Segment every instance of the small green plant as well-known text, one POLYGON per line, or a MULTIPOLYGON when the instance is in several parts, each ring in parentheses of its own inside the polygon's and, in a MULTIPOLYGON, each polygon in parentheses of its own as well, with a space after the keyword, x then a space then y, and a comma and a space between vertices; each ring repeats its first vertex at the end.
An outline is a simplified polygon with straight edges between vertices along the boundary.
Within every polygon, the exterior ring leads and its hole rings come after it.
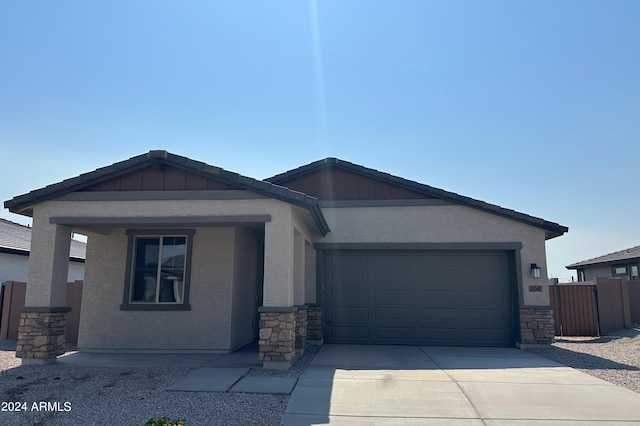
POLYGON ((156 418, 151 418, 146 422, 144 426, 185 426, 186 423, 185 420, 172 420, 164 416, 156 418))

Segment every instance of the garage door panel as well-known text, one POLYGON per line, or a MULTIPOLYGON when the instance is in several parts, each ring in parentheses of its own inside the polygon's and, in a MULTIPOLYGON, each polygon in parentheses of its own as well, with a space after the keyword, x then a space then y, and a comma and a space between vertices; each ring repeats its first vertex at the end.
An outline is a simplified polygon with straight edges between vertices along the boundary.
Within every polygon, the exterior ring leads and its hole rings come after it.
POLYGON ((374 310, 376 320, 384 320, 388 321, 390 320, 401 319, 403 320, 408 319, 413 320, 414 316, 413 310, 408 309, 400 307, 396 308, 390 307, 379 307, 374 310))
POLYGON ((370 293, 366 289, 356 290, 342 290, 332 289, 330 297, 331 305, 335 307, 346 306, 348 307, 353 306, 369 306, 369 301, 370 293))
POLYGON ((434 308, 421 307, 416 310, 417 314, 417 319, 425 321, 444 320, 454 320, 458 319, 460 314, 457 309, 443 308, 438 307, 434 308))
POLYGON ((409 290, 382 290, 372 289, 373 299, 376 306, 411 306, 415 299, 415 291, 409 290))
POLYGON ((487 346, 487 343, 492 343, 491 346, 500 346, 499 342, 503 342, 507 336, 504 330, 490 330, 484 329, 482 330, 471 330, 466 332, 466 340, 471 342, 475 345, 480 346, 487 346))
POLYGON ((349 326, 336 326, 331 328, 331 337, 335 339, 370 339, 369 331, 369 327, 361 326, 363 327, 349 326))
POLYGON ((466 320, 478 321, 482 320, 487 321, 491 321, 495 324, 504 325, 499 322, 505 322, 506 318, 504 310, 499 308, 489 308, 484 307, 480 308, 476 308, 461 310, 466 320))
POLYGON ((411 341, 415 340, 415 329, 412 327, 375 327, 375 337, 380 339, 393 340, 402 340, 411 341))
POLYGON ((505 305, 505 294, 501 291, 482 291, 475 290, 471 291, 465 291, 460 295, 462 303, 471 307, 475 305, 487 307, 503 308, 505 305))
POLYGON ((370 318, 369 313, 369 307, 351 307, 347 309, 341 309, 338 307, 333 307, 330 312, 330 319, 338 321, 356 321, 360 320, 364 321, 364 324, 368 323, 370 318))
POLYGON ((422 290, 417 293, 417 302, 419 306, 438 308, 449 308, 457 306, 460 298, 461 297, 460 292, 450 288, 442 290, 422 290))
POLYGON ((368 287, 373 288, 388 289, 391 285, 395 289, 410 289, 415 286, 412 274, 411 272, 406 270, 392 271, 371 271, 368 277, 368 287))
POLYGON ((332 279, 334 284, 333 287, 339 289, 346 289, 350 288, 361 289, 367 289, 369 280, 368 274, 366 270, 359 271, 341 270, 337 273, 333 274, 332 279))
POLYGON ((327 342, 389 344, 513 346, 514 330, 513 284, 510 279, 508 255, 504 252, 372 251, 366 252, 326 252, 325 291, 325 335, 327 342))

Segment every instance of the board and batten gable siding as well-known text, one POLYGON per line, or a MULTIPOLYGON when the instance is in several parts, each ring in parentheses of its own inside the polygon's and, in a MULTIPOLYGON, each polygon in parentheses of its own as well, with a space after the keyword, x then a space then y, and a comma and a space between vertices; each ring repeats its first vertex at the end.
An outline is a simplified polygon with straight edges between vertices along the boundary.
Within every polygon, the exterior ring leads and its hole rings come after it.
POLYGON ((90 191, 141 191, 172 190, 217 190, 240 189, 226 183, 211 179, 176 168, 167 166, 160 170, 150 167, 146 167, 142 169, 95 184, 82 190, 83 192, 90 191))
POLYGON ((460 205, 439 205, 435 206, 403 206, 323 208, 323 212, 332 231, 321 242, 326 243, 502 243, 522 242, 521 257, 522 283, 525 291, 522 292, 524 304, 534 306, 549 306, 548 289, 533 293, 528 291, 528 285, 541 285, 548 288, 547 280, 543 279, 546 275, 545 231, 522 223, 460 205), (535 263, 542 268, 542 279, 532 279, 528 272, 531 263, 535 263))
POLYGON ((336 201, 349 200, 382 200, 405 199, 429 199, 434 198, 427 195, 407 189, 341 169, 322 170, 306 174, 286 181, 280 184, 289 188, 312 196, 322 200, 332 200, 336 201))

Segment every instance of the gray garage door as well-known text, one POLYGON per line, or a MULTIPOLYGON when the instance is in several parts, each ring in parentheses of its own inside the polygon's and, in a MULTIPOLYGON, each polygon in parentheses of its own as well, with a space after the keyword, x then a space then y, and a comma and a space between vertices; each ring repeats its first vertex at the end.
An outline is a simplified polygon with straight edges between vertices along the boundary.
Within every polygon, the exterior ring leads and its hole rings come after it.
POLYGON ((514 304, 508 253, 504 252, 480 252, 386 251, 371 250, 367 251, 325 251, 324 290, 323 302, 325 307, 324 323, 324 340, 329 343, 397 344, 476 346, 514 346, 514 304))

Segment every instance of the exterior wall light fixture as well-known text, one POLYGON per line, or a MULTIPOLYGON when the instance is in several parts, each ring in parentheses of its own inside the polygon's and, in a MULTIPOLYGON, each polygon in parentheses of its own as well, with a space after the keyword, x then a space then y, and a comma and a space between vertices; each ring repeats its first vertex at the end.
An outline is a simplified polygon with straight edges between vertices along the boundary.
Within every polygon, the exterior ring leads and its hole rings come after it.
POLYGON ((533 278, 540 278, 541 276, 541 268, 534 263, 532 263, 530 267, 530 271, 532 279, 533 278))

